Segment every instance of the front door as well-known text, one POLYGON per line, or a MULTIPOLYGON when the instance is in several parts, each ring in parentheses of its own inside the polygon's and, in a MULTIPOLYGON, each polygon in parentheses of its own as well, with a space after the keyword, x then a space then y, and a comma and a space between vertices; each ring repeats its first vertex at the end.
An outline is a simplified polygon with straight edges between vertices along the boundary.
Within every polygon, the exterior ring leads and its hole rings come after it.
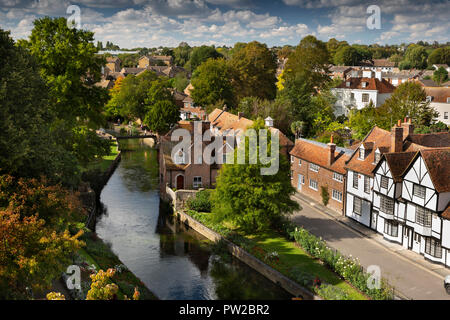
POLYGON ((377 230, 377 225, 378 211, 374 210, 372 216, 371 228, 375 230, 377 230))
POLYGON ((177 190, 181 190, 184 189, 184 177, 183 175, 179 175, 178 177, 177 175, 176 182, 176 186, 177 190))
POLYGON ((302 189, 302 185, 304 181, 302 180, 304 179, 303 175, 299 174, 298 177, 298 188, 297 186, 298 191, 300 191, 301 193, 302 189))

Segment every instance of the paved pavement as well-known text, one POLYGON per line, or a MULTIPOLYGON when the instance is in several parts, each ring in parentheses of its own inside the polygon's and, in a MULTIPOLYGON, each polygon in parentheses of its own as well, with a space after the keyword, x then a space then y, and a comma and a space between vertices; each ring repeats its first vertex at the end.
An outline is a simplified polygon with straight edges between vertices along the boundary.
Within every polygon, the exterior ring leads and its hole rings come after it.
POLYGON ((303 209, 293 214, 292 220, 298 225, 321 237, 332 247, 347 255, 351 255, 358 258, 364 269, 371 265, 379 265, 382 274, 396 289, 396 294, 403 298, 410 299, 433 300, 450 300, 450 295, 446 294, 443 284, 445 276, 450 274, 450 270, 441 265, 426 261, 422 256, 403 248, 399 245, 388 242, 379 234, 315 202, 303 195, 297 194, 294 197, 299 203, 303 209))

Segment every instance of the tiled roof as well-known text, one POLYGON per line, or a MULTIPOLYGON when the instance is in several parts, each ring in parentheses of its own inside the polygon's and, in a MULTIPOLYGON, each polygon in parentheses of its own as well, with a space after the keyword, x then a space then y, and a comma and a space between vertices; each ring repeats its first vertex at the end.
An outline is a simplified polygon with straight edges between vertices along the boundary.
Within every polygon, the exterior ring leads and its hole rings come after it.
POLYGON ((375 90, 379 93, 391 93, 395 90, 395 86, 394 86, 385 79, 380 80, 376 78, 348 78, 335 88, 350 89, 371 90, 375 90), (367 83, 365 87, 363 87, 363 82, 367 83), (349 81, 349 86, 346 85, 349 81))
POLYGON ((437 192, 442 193, 446 192, 450 192, 450 146, 449 148, 433 149, 429 149, 420 151, 422 157, 427 167, 430 177, 437 192))
POLYGON ((189 165, 187 164, 175 164, 172 159, 172 155, 171 155, 173 148, 180 142, 172 142, 168 136, 163 136, 165 137, 161 137, 160 150, 163 157, 163 160, 165 164, 166 170, 179 170, 183 171, 189 165))
POLYGON ((420 84, 424 87, 439 87, 439 86, 434 80, 430 79, 422 79, 418 80, 420 84))
POLYGON ((375 151, 378 149, 382 150, 386 150, 390 147, 391 137, 391 133, 375 126, 369 133, 365 138, 362 143, 372 142, 373 146, 371 150, 366 150, 365 159, 363 160, 359 159, 358 154, 359 147, 358 149, 357 147, 348 161, 345 167, 350 170, 358 172, 367 175, 373 175, 372 171, 375 169, 376 164, 374 164, 375 158, 375 151))
POLYGON ((450 220, 450 202, 447 207, 442 213, 442 218, 444 218, 448 220, 450 220))
POLYGON ((402 178, 402 175, 414 157, 418 152, 400 152, 398 153, 387 153, 383 155, 390 169, 392 175, 395 182, 400 182, 402 178))
POLYGON ((336 147, 335 156, 334 162, 330 165, 328 164, 329 150, 329 146, 326 144, 318 142, 305 139, 298 139, 295 144, 294 148, 291 150, 290 154, 296 157, 315 164, 319 165, 319 166, 341 174, 345 174, 346 172, 344 168, 346 162, 349 158, 352 153, 352 150, 338 147, 336 147))
MULTIPOLYGON (((219 129, 219 131, 225 134, 227 130, 234 130, 235 134, 238 135, 243 134, 247 128, 253 125, 253 121, 243 117, 239 118, 239 116, 230 113, 220 109, 216 109, 207 116, 209 120, 213 126, 219 129)), ((291 140, 284 135, 279 129, 271 127, 270 129, 272 133, 278 133, 280 146, 293 146, 294 144, 291 140)))
POLYGON ((407 137, 404 143, 403 150, 408 151, 417 151, 423 149, 429 148, 433 148, 450 147, 450 132, 440 132, 442 133, 422 134, 412 134, 407 137))
POLYGON ((450 98, 450 87, 425 87, 424 89, 426 93, 427 96, 429 96, 433 97, 432 102, 447 103, 447 99, 450 98))
POLYGON ((395 62, 392 62, 387 59, 373 59, 373 66, 376 67, 395 67, 395 62))
POLYGON ((127 74, 131 74, 136 75, 140 73, 142 73, 140 72, 147 70, 144 68, 123 68, 121 71, 121 73, 129 75, 127 74))

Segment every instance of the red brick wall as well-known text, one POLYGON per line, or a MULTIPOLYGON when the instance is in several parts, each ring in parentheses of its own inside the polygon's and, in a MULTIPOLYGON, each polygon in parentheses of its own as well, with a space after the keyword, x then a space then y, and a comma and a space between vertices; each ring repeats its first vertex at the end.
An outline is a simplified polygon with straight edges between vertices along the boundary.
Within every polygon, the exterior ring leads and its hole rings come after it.
POLYGON ((301 166, 299 166, 299 158, 293 156, 294 162, 291 162, 291 170, 293 174, 291 182, 298 192, 310 197, 316 201, 322 204, 321 187, 326 186, 328 187, 329 199, 328 207, 340 213, 344 213, 345 185, 345 174, 343 182, 339 182, 333 179, 333 172, 320 166, 319 168, 319 172, 314 172, 309 169, 309 162, 302 160, 301 166), (342 193, 342 202, 332 199, 332 190, 334 189, 342 193), (311 179, 316 180, 318 184, 318 190, 316 191, 309 187, 309 180, 311 179), (298 188, 298 175, 300 174, 304 176, 304 183, 301 187, 301 192, 298 188))

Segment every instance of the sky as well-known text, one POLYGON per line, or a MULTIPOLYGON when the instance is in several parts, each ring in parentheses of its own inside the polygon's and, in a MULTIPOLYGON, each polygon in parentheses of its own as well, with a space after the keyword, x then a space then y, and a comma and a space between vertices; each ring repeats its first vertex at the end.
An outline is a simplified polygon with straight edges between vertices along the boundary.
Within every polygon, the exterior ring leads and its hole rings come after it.
POLYGON ((345 0, 158 0, 80 0, 76 1, 58 0, 0 0, 0 28, 11 31, 12 36, 16 39, 26 38, 30 35, 34 19, 45 16, 61 16, 69 18, 73 12, 66 13, 70 5, 77 5, 80 9, 80 27, 94 32, 96 41, 111 41, 122 48, 153 47, 165 46, 174 47, 183 41, 192 46, 202 45, 231 46, 238 42, 260 41, 270 46, 297 45, 302 38, 311 34, 324 41, 333 38, 351 43, 372 44, 397 44, 421 41, 435 41, 444 42, 450 41, 450 0, 377 0, 367 1, 345 0), (372 18, 377 18, 376 11, 367 11, 373 4, 379 8, 379 27, 372 18))

